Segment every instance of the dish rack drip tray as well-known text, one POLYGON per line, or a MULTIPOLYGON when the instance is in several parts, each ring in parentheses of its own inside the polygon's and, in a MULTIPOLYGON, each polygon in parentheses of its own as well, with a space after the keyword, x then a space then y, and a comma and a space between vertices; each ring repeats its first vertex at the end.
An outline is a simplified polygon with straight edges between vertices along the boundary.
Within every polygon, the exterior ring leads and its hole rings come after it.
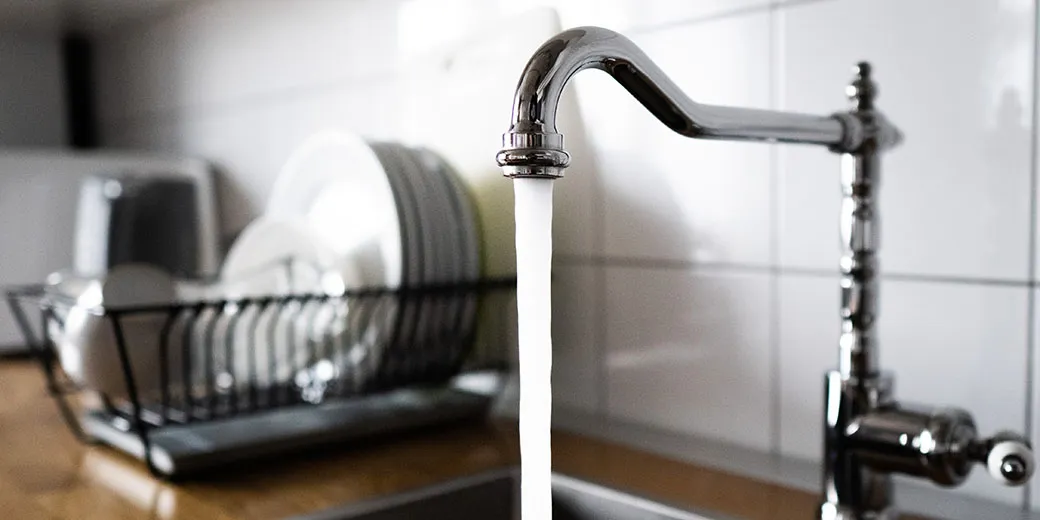
POLYGON ((349 443, 393 433, 485 418, 504 383, 509 351, 517 347, 506 332, 515 318, 515 278, 460 284, 350 290, 340 295, 299 295, 186 302, 123 308, 90 308, 93 324, 88 336, 67 330, 65 318, 77 303, 49 293, 43 285, 7 289, 7 302, 46 377, 49 390, 71 431, 84 442, 100 442, 143 460, 155 476, 179 477, 242 461, 292 452, 320 445, 349 443), (95 342, 92 348, 115 349, 117 366, 106 368, 124 384, 91 385, 90 371, 77 364, 75 339, 95 342))
MULTIPOLYGON (((166 476, 185 475, 239 461, 271 456, 319 445, 332 444, 377 437, 382 434, 412 430, 482 417, 487 411, 495 392, 474 392, 474 385, 466 385, 466 379, 483 378, 482 386, 492 390, 498 387, 501 374, 493 372, 467 374, 459 377, 461 385, 453 383, 440 388, 420 389, 402 389, 351 400, 336 400, 319 405, 284 408, 230 420, 177 425, 154 430, 149 436, 149 457, 158 473, 166 476)), ((82 418, 84 434, 143 460, 144 447, 140 437, 123 415, 100 410, 91 410, 82 418)))

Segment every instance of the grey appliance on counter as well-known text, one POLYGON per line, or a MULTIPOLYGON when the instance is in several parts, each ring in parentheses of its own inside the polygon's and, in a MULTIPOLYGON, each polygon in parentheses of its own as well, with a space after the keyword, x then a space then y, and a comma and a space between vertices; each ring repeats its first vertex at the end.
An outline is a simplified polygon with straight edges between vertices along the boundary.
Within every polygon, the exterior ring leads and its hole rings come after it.
POLYGON ((200 217, 198 191, 195 181, 182 175, 172 174, 143 175, 132 171, 119 173, 90 175, 83 180, 80 187, 77 214, 73 265, 76 272, 82 274, 100 274, 117 265, 128 263, 145 263, 161 267, 176 276, 191 277, 198 275, 201 262, 200 251, 202 247, 198 223, 200 217))
MULTIPOLYGON (((52 150, 0 150, 0 287, 42 283, 50 273, 73 267, 78 231, 90 227, 77 223, 81 184, 87 177, 108 172, 134 172, 138 178, 173 177, 187 180, 195 186, 195 219, 198 242, 197 257, 194 261, 199 276, 207 277, 215 275, 219 266, 218 214, 212 167, 207 162, 196 159, 158 156, 149 154, 98 152, 87 153, 52 150)), ((0 354, 25 351, 24 341, 12 316, 7 312, 0 312, 0 354)))

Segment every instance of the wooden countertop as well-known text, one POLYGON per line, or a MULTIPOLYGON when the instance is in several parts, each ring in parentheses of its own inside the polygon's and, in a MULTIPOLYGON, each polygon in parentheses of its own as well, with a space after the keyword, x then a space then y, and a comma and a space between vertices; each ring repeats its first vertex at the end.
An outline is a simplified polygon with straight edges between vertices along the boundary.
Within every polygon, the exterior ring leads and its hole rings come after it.
MULTIPOLYGON (((142 464, 105 447, 82 445, 69 433, 45 390, 43 378, 35 363, 0 359, 0 508, 0 517, 43 519, 252 519, 283 518, 431 484, 451 478, 517 464, 518 455, 517 437, 512 424, 475 425, 397 437, 352 448, 338 448, 261 463, 246 464, 203 479, 175 485, 153 479, 142 464)), ((814 519, 817 501, 815 495, 679 462, 612 444, 567 433, 553 432, 553 458, 554 470, 682 506, 692 507, 750 520, 814 519)))

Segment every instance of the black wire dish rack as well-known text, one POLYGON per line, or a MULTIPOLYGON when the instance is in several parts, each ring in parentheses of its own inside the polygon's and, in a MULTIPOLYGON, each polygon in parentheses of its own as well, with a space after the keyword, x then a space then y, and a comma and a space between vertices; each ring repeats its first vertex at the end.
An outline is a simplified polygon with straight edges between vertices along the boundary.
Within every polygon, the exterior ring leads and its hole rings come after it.
POLYGON ((86 321, 79 315, 78 328, 91 323, 90 337, 96 348, 112 349, 110 374, 85 378, 68 368, 68 348, 81 348, 66 341, 72 310, 85 311, 69 298, 53 295, 42 285, 11 288, 5 292, 10 309, 47 378, 48 388, 71 431, 83 442, 103 442, 143 460, 155 476, 177 477, 241 460, 485 416, 500 388, 514 341, 507 331, 515 309, 515 277, 460 284, 350 290, 340 295, 299 295, 183 302, 165 305, 89 309, 86 321))

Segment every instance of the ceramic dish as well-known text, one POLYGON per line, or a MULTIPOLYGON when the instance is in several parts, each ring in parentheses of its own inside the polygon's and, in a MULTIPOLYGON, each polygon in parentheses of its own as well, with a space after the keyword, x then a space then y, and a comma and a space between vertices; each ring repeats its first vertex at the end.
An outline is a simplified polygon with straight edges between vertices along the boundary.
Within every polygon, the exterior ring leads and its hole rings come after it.
MULTIPOLYGON (((402 226, 403 250, 402 287, 422 285, 428 260, 423 239, 423 217, 415 187, 405 171, 405 166, 393 143, 372 143, 372 147, 383 166, 394 192, 402 226)), ((392 324, 392 330, 375 332, 382 339, 381 343, 389 352, 372 348, 364 360, 362 369, 375 377, 380 377, 379 370, 392 371, 396 369, 395 362, 401 358, 400 353, 401 346, 411 344, 416 336, 420 313, 418 307, 411 300, 401 299, 393 307, 397 314, 392 320, 386 316, 378 317, 374 321, 392 324)))
MULTIPOLYGON (((457 248, 452 238, 454 224, 450 214, 450 203, 445 188, 419 158, 414 150, 402 146, 400 152, 406 159, 410 173, 423 194, 421 198, 429 231, 428 253, 432 266, 428 271, 425 284, 447 284, 456 281, 456 266, 458 262, 457 248)), ((446 336, 443 331, 454 321, 455 306, 450 299, 438 296, 423 299, 423 329, 418 343, 412 354, 425 365, 442 360, 446 336)))
MULTIPOLYGON (((362 274, 351 258, 344 258, 304 219, 275 219, 264 217, 250 224, 233 244, 222 269, 221 283, 222 298, 232 300, 251 297, 318 294, 339 295, 349 288, 357 288, 364 285, 362 274)), ((343 312, 341 302, 332 300, 319 306, 312 304, 313 319, 293 320, 289 314, 301 311, 293 304, 280 305, 274 310, 251 316, 244 315, 234 322, 237 329, 216 331, 217 344, 222 344, 226 335, 233 333, 233 357, 229 359, 221 348, 207 353, 213 357, 211 371, 225 372, 232 376, 231 382, 239 386, 251 384, 265 386, 292 381, 297 370, 314 362, 312 349, 296 347, 326 340, 325 335, 335 335, 333 320, 343 312), (265 331, 273 327, 275 334, 251 334, 247 327, 265 331)), ((226 312, 258 313, 256 308, 239 309, 231 306, 226 312)), ((203 331, 192 331, 197 337, 203 331)), ((200 344, 206 340, 198 337, 200 344)))
POLYGON ((351 258, 366 285, 396 287, 402 283, 403 237, 396 196, 383 164, 372 148, 357 136, 340 132, 323 132, 310 138, 294 152, 276 179, 264 216, 273 220, 302 218, 323 241, 339 256, 351 258))
MULTIPOLYGON (((111 318, 100 313, 102 304, 107 311, 136 306, 171 304, 176 297, 174 282, 169 274, 156 267, 140 264, 127 264, 112 268, 105 276, 92 279, 88 283, 74 282, 81 289, 76 298, 77 304, 71 307, 64 319, 63 332, 57 344, 60 363, 66 374, 75 382, 113 398, 128 397, 127 381, 123 374, 116 336, 111 318)), ((166 312, 127 313, 119 318, 127 354, 137 390, 140 395, 149 395, 158 392, 160 367, 159 344, 160 332, 166 320, 166 312)), ((174 359, 170 366, 178 365, 174 359)))
POLYGON ((220 280, 224 297, 228 299, 296 294, 315 294, 323 292, 323 278, 325 274, 336 269, 339 256, 302 218, 280 220, 264 217, 253 222, 243 230, 230 249, 221 270, 220 280))
MULTIPOLYGON (((445 234, 451 237, 452 250, 451 256, 454 269, 451 281, 457 283, 467 283, 476 282, 480 275, 480 248, 477 225, 471 200, 467 191, 457 175, 444 160, 434 153, 427 150, 420 149, 415 151, 417 158, 423 162, 431 177, 441 183, 447 196, 445 206, 449 211, 451 224, 445 234)), ((457 321, 453 324, 464 338, 471 335, 476 322, 478 303, 476 296, 468 295, 460 300, 453 300, 449 315, 457 321)), ((453 352, 445 358, 454 359, 463 353, 453 352)))
MULTIPOLYGON (((420 200, 426 226, 427 254, 431 264, 427 270, 424 282, 428 284, 445 284, 457 281, 458 248, 453 238, 454 232, 453 226, 457 224, 452 217, 449 196, 443 184, 419 157, 416 151, 402 146, 399 151, 409 166, 407 170, 421 195, 420 200)), ((421 361, 424 365, 444 359, 445 331, 454 321, 458 306, 449 298, 432 297, 422 300, 418 340, 409 354, 421 361)))

